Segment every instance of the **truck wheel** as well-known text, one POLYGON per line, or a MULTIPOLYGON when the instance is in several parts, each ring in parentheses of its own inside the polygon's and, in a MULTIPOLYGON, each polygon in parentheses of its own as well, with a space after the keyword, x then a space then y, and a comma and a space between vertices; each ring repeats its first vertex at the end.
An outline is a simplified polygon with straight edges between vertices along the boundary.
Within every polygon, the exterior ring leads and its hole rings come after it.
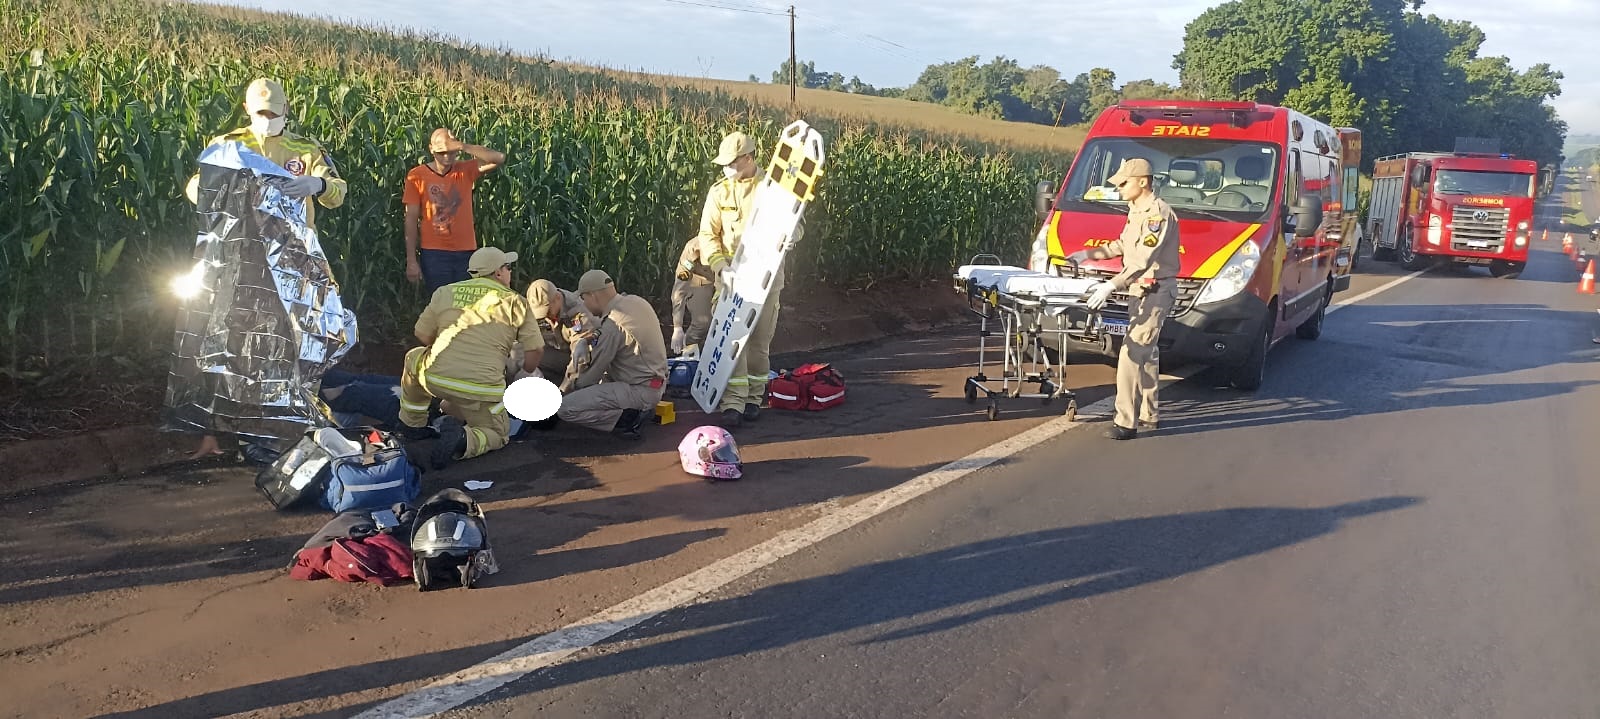
POLYGON ((1433 260, 1415 252, 1410 230, 1403 233, 1396 249, 1397 256, 1403 269, 1410 271, 1415 271, 1424 269, 1432 264, 1433 260))
POLYGON ((1377 240, 1375 237, 1371 239, 1372 249, 1371 257, 1375 261, 1389 262, 1395 260, 1395 252, 1393 248, 1386 248, 1380 247, 1376 244, 1377 240))
POLYGON ((1317 340, 1321 335, 1326 312, 1328 305, 1331 300, 1332 293, 1330 284, 1325 292, 1316 312, 1313 316, 1297 327, 1296 333, 1299 338, 1306 340, 1317 340))
POLYGON ((1500 261, 1498 260, 1491 263, 1489 270, 1491 275, 1497 278, 1513 279, 1518 277, 1523 272, 1526 263, 1520 262, 1500 261))
POLYGON ((1270 310, 1245 362, 1233 369, 1230 376, 1231 383, 1235 388, 1246 391, 1253 391, 1258 389, 1264 381, 1264 377, 1266 357, 1269 351, 1275 311, 1270 310))

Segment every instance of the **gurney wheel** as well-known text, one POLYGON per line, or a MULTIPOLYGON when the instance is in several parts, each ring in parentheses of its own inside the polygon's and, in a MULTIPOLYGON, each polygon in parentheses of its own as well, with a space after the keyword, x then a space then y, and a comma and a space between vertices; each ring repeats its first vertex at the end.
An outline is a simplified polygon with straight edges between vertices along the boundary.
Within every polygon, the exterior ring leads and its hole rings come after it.
POLYGON ((977 396, 977 388, 972 379, 970 379, 965 383, 964 392, 965 401, 969 404, 975 403, 977 396))
POLYGON ((1075 421, 1076 419, 1078 407, 1076 400, 1070 400, 1067 405, 1065 416, 1068 421, 1075 421))
POLYGON ((986 416, 989 421, 994 421, 998 419, 1000 412, 998 402, 997 400, 992 400, 987 409, 986 416))

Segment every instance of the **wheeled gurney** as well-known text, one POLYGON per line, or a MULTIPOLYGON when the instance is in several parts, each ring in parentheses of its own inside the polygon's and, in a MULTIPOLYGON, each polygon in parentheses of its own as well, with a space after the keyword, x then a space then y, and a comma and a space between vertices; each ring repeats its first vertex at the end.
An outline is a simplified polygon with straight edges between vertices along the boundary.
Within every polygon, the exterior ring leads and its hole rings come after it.
POLYGON ((1044 349, 1049 337, 1065 338, 1090 345, 1127 333, 1128 321, 1125 307, 1110 303, 1097 312, 1084 303, 1088 290, 1100 280, 1085 276, 1072 264, 1064 277, 1001 264, 998 256, 977 254, 969 264, 960 266, 954 276, 955 290, 966 294, 969 309, 980 317, 979 350, 976 374, 964 381, 964 398, 974 404, 980 391, 988 398, 987 418, 992 421, 1000 417, 999 397, 1039 399, 1047 406, 1058 398, 1067 400, 1065 415, 1074 419, 1078 408, 1074 393, 1066 388, 1064 375, 1066 358, 1063 350, 1053 360, 1044 349), (998 377, 988 376, 991 337, 1000 336, 1001 366, 998 377), (1038 385, 1038 392, 1024 393, 1026 385, 1038 385), (999 389, 991 389, 991 382, 999 382, 999 389), (990 328, 991 322, 999 325, 998 331, 990 328), (992 265, 980 262, 992 258, 992 265))

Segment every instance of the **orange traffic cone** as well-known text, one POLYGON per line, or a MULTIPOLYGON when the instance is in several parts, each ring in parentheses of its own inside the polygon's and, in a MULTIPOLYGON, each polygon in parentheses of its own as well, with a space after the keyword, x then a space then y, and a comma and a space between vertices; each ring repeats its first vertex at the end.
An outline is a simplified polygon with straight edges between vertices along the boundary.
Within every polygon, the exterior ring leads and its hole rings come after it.
POLYGON ((1548 229, 1544 229, 1542 235, 1541 242, 1548 242, 1549 238, 1549 234, 1548 229))
POLYGON ((1574 248, 1570 232, 1563 235, 1563 253, 1568 255, 1569 258, 1574 256, 1574 248))
POLYGON ((1584 294, 1595 294, 1595 260, 1590 260, 1581 277, 1577 292, 1584 294))

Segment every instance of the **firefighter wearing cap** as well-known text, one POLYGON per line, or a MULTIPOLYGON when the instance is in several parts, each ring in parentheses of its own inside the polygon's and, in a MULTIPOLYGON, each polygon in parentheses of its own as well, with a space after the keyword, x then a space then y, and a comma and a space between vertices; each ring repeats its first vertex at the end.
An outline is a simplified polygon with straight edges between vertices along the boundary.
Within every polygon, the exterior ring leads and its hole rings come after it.
POLYGON ((611 433, 626 439, 639 439, 643 422, 661 399, 665 389, 667 373, 667 351, 658 316, 648 301, 635 295, 618 293, 608 273, 595 269, 585 273, 578 282, 577 293, 590 313, 601 318, 598 327, 585 335, 582 341, 589 343, 588 358, 576 360, 575 374, 564 382, 561 389, 565 395, 557 415, 560 420, 611 433))
POLYGON ((482 146, 460 142, 446 127, 432 131, 429 143, 432 159, 411 169, 407 174, 403 195, 405 211, 406 277, 412 284, 422 281, 430 294, 442 285, 469 279, 468 260, 477 247, 473 206, 474 186, 479 178, 504 164, 506 155, 482 146), (459 154, 464 152, 474 159, 457 161, 459 154))
MULTIPOLYGON (((755 192, 761 181, 755 154, 755 142, 743 132, 733 132, 724 137, 714 162, 723 167, 724 177, 713 186, 703 208, 698 240, 700 257, 719 280, 717 292, 725 292, 731 281, 730 264, 737 253, 745 223, 751 214, 755 192)), ((722 426, 731 428, 756 419, 765 394, 770 364, 770 344, 775 332, 780 306, 780 294, 785 284, 785 273, 781 265, 775 275, 761 313, 751 331, 735 364, 720 404, 722 426)), ((803 231, 798 227, 789 242, 795 241, 803 231)))
MULTIPOLYGON (((599 326, 599 319, 589 312, 576 293, 559 288, 548 279, 537 279, 528 287, 526 295, 531 311, 539 323, 544 345, 534 351, 540 355, 537 363, 542 375, 560 384, 566 378, 570 368, 573 346, 584 333, 599 326)), ((514 349, 513 356, 520 358, 514 349)))
MULTIPOLYGON (((445 285, 434 292, 430 301, 415 323, 414 333, 425 346, 412 349, 406 356, 401 381, 401 419, 407 439, 421 439, 433 434, 426 425, 430 400, 437 397, 447 413, 433 451, 433 465, 437 470, 454 460, 475 457, 507 445, 510 422, 502 401, 505 388, 504 360, 516 342, 534 348, 542 339, 526 299, 510 287, 512 266, 518 255, 486 246, 472 253, 467 267, 472 279, 445 285)), ((537 368, 538 355, 530 350, 524 354, 523 369, 530 372, 537 368)))
MULTIPOLYGON (((285 129, 289 108, 284 90, 278 82, 258 77, 247 86, 243 106, 249 119, 249 124, 212 139, 211 144, 236 141, 284 168, 295 177, 280 188, 284 194, 295 199, 315 197, 318 204, 331 209, 343 205, 348 185, 339 175, 335 165, 325 150, 316 142, 285 129)), ((199 174, 195 173, 186 185, 186 196, 193 203, 198 203, 199 174)), ((306 224, 315 229, 315 208, 313 203, 306 203, 306 224)))
POLYGON ((674 274, 675 278, 671 298, 672 303, 671 316, 673 331, 670 348, 674 354, 683 353, 687 347, 701 347, 709 331, 715 290, 714 275, 710 269, 700 258, 700 243, 697 237, 687 242, 681 252, 674 274))
MULTIPOLYGON (((288 171, 295 178, 280 186, 280 191, 294 199, 315 197, 317 203, 306 202, 305 217, 307 226, 315 229, 315 204, 331 209, 343 205, 348 185, 339 175, 335 165, 327 153, 317 142, 286 130, 289 108, 285 92, 280 83, 266 78, 256 78, 247 87, 242 105, 248 118, 248 124, 211 140, 211 145, 237 141, 288 171)), ((212 433, 202 437, 201 445, 190 455, 191 459, 222 453, 218 437, 212 433)), ((185 194, 190 203, 198 204, 199 176, 197 171, 186 183, 185 194)))
POLYGON ((1086 259, 1122 258, 1123 269, 1109 280, 1100 283, 1089 290, 1088 305, 1096 310, 1103 307, 1112 292, 1129 293, 1129 327, 1122 343, 1117 368, 1117 388, 1114 423, 1105 435, 1118 441, 1135 438, 1138 426, 1154 428, 1158 421, 1158 342, 1163 322, 1176 302, 1176 277, 1180 268, 1179 223, 1171 207, 1154 193, 1151 164, 1142 158, 1126 159, 1109 182, 1129 204, 1128 219, 1119 238, 1104 247, 1077 251, 1066 259, 1079 264, 1086 259))

